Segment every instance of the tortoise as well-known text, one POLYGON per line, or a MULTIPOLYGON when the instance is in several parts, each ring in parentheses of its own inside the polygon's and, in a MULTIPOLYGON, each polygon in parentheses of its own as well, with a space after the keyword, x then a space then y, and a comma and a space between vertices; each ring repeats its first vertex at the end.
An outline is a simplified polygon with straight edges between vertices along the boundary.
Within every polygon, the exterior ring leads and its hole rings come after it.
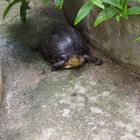
POLYGON ((73 27, 69 25, 61 23, 56 22, 56 23, 51 24, 50 27, 46 27, 48 28, 46 32, 45 29, 41 35, 41 40, 39 44, 33 47, 36 49, 38 48, 46 60, 51 64, 52 68, 52 70, 57 70, 65 68, 73 68, 78 67, 82 65, 87 62, 90 62, 95 64, 96 65, 100 65, 104 62, 99 58, 95 57, 89 54, 89 48, 85 41, 77 30, 73 27))

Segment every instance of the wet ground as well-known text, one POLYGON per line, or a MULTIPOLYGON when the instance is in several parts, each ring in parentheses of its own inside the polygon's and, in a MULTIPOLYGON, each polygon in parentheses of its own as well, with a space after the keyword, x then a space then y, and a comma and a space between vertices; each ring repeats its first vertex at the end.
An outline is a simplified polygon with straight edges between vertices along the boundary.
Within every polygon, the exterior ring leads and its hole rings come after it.
MULTIPOLYGON (((62 17, 62 13, 57 12, 51 8, 46 12, 43 7, 39 10, 42 6, 38 4, 36 8, 29 15, 29 24, 22 26, 18 18, 12 22, 0 27, 0 60, 2 64, 3 73, 5 78, 5 88, 4 97, 0 111, 0 140, 140 140, 140 80, 138 76, 124 69, 119 66, 95 51, 95 54, 104 60, 104 64, 98 67, 92 64, 86 64, 79 69, 63 70, 52 72, 49 65, 47 63, 38 52, 31 50, 30 45, 38 39, 38 32, 45 27, 50 20, 55 20, 54 17, 62 17), (53 13, 51 16, 48 12, 53 13)), ((0 6, 5 3, 1 2, 0 6)))

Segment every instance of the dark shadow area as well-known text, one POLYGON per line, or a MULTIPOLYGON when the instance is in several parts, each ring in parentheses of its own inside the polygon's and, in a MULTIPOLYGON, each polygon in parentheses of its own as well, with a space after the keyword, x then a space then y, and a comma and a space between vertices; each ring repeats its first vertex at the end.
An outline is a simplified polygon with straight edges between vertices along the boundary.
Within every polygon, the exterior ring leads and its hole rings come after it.
POLYGON ((30 63, 31 62, 40 60, 42 57, 39 52, 40 51, 34 51, 31 47, 36 48, 36 47, 42 39, 42 33, 47 32, 52 24, 53 22, 57 22, 59 19, 59 22, 67 23, 66 22, 64 18, 63 13, 62 11, 52 7, 53 8, 47 8, 43 7, 45 8, 33 9, 32 9, 28 15, 30 15, 29 16, 26 23, 24 24, 23 25, 19 19, 14 21, 14 23, 9 23, 11 24, 6 25, 6 33, 7 31, 6 37, 1 37, 2 40, 0 41, 2 42, 3 39, 2 38, 5 38, 7 43, 6 42, 5 47, 7 47, 7 49, 10 49, 10 53, 12 57, 19 60, 30 63))

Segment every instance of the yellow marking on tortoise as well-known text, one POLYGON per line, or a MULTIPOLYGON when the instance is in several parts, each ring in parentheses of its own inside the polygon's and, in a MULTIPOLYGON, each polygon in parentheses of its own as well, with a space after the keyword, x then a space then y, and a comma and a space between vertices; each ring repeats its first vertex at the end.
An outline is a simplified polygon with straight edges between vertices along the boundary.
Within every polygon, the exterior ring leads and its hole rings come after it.
POLYGON ((68 61, 68 63, 67 61, 64 67, 65 68, 70 68, 77 67, 85 63, 85 58, 81 56, 74 55, 71 57, 70 58, 68 61))

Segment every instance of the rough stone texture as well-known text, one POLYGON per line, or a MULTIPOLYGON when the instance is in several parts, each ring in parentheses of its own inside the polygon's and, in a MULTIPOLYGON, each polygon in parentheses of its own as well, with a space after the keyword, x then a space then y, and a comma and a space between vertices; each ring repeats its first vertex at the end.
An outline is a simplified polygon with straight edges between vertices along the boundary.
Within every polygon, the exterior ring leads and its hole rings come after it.
MULTIPOLYGON (((140 37, 140 27, 139 29, 140 23, 140 16, 132 16, 128 21, 124 20, 123 19, 120 23, 114 20, 110 20, 106 22, 95 28, 94 29, 92 25, 98 12, 98 9, 94 9, 86 19, 79 25, 79 29, 87 38, 94 47, 99 49, 103 51, 104 53, 105 54, 114 60, 120 63, 125 64, 124 66, 140 74, 140 43, 136 42, 135 40, 139 35, 140 37)), ((80 2, 75 0, 65 0, 64 11, 67 18, 72 24, 77 12, 83 3, 87 2, 89 0, 81 0, 80 2)))
POLYGON ((2 101, 3 95, 3 84, 4 86, 3 80, 2 67, 0 62, 0 106, 2 101))
MULTIPOLYGON (((17 20, 2 27, 0 31, 0 58, 3 68, 5 79, 5 93, 4 98, 0 112, 0 140, 139 140, 140 138, 140 79, 131 73, 129 73, 101 55, 97 53, 97 54, 104 59, 104 65, 98 67, 92 64, 86 64, 78 69, 64 70, 56 72, 51 72, 49 65, 44 61, 39 53, 31 50, 29 45, 34 37, 35 28, 44 30, 44 26, 40 23, 44 21, 47 24, 52 18, 45 17, 39 9, 34 9, 33 18, 30 14, 29 23, 23 26, 17 20)), ((50 10, 54 15, 58 15, 62 18, 62 14, 57 12, 51 8, 50 10)), ((1 2, 0 6, 4 6, 1 2)))

